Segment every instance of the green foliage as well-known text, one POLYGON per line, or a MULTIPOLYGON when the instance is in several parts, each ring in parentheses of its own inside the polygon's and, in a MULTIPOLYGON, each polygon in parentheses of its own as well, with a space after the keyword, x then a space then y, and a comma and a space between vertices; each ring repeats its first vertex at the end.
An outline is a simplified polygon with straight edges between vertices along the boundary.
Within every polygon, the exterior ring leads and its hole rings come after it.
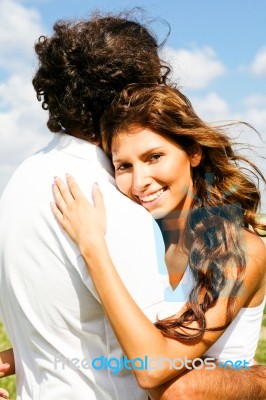
POLYGON ((255 359, 259 364, 263 364, 266 365, 266 339, 261 339, 258 344, 257 350, 256 352, 255 359))
POLYGON ((262 324, 263 327, 266 327, 266 307, 265 305, 263 317, 262 324))

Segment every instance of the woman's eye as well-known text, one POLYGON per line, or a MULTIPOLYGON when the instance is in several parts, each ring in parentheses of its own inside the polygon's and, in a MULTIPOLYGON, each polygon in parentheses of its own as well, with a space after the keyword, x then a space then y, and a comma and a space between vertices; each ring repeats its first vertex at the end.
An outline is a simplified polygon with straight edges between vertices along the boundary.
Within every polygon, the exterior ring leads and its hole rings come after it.
POLYGON ((115 170, 118 171, 123 171, 130 167, 130 165, 125 163, 125 164, 118 165, 116 168, 115 166, 115 170))
POLYGON ((152 161, 156 161, 160 160, 160 159, 162 156, 162 154, 154 154, 150 156, 149 160, 152 161))

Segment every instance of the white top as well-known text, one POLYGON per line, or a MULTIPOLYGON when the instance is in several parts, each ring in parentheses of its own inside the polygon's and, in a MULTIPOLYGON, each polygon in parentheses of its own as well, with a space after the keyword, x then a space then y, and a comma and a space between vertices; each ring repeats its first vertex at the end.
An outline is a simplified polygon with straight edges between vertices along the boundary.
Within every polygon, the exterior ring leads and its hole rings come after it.
POLYGON ((230 360, 234 362, 239 360, 248 362, 250 367, 253 363, 253 360, 256 350, 259 338, 261 327, 264 306, 265 302, 256 307, 242 308, 223 334, 209 349, 206 355, 214 357, 220 361, 223 362, 230 360))
POLYGON ((49 208, 52 195, 51 187, 55 174, 63 178, 67 172, 73 175, 82 189, 91 200, 92 184, 97 181, 103 193, 107 212, 107 244, 115 265, 134 300, 151 320, 155 321, 157 313, 164 307, 164 285, 160 277, 167 272, 164 262, 164 244, 158 227, 146 210, 121 194, 114 186, 114 179, 107 171, 112 171, 110 162, 100 148, 79 139, 59 133, 46 148, 26 160, 16 171, 3 194, 0 205, 0 311, 5 327, 14 347, 17 377, 17 399, 30 400, 126 400, 147 400, 147 394, 139 388, 131 371, 124 369, 116 374, 109 368, 100 365, 103 359, 122 358, 122 352, 99 301, 97 294, 77 248, 59 226, 49 208), (154 233, 158 245, 156 249, 154 233))
MULTIPOLYGON (((206 356, 218 359, 219 361, 224 362, 230 360, 234 362, 238 360, 245 361, 252 365, 259 338, 265 301, 257 307, 246 308, 242 308, 226 330, 222 335, 209 349, 206 354, 206 356)), ((188 299, 189 294, 195 282, 192 272, 188 265, 179 284, 175 290, 172 290, 170 286, 166 290, 166 300, 172 303, 172 313, 179 311, 188 299)), ((167 317, 166 313, 162 312, 158 315, 161 318, 167 317)), ((167 311, 167 314, 170 310, 170 304, 167 311)))

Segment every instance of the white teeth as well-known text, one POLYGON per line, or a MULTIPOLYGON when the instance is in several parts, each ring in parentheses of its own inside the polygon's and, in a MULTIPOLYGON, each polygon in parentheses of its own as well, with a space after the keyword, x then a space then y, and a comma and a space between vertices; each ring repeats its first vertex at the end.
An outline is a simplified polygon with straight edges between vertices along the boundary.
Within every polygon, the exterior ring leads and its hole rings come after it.
POLYGON ((160 189, 159 191, 151 195, 146 196, 144 197, 140 197, 139 195, 140 200, 144 202, 148 202, 152 201, 156 199, 162 195, 164 191, 164 189, 160 189))

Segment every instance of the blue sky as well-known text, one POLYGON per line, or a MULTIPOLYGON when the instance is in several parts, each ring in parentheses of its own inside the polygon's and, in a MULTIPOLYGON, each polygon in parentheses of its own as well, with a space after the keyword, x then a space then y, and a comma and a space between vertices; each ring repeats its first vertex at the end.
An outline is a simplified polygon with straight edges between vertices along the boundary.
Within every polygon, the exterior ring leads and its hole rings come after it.
MULTIPOLYGON (((208 121, 231 119, 244 120, 251 123, 260 133, 265 142, 261 143, 252 131, 242 132, 241 141, 259 146, 258 152, 266 157, 266 0, 224 0, 220 1, 208 0, 133 1, 111 0, 0 0, 0 181, 0 193, 16 166, 26 157, 46 143, 51 137, 46 128, 46 116, 36 99, 30 83, 35 67, 33 44, 40 34, 49 34, 56 19, 86 17, 95 10, 116 12, 134 7, 141 7, 146 11, 145 18, 155 20, 149 25, 162 41, 169 29, 163 19, 171 25, 171 32, 162 55, 172 64, 174 71, 173 80, 177 81, 183 90, 189 97, 199 115, 208 121)), ((266 174, 266 162, 259 157, 252 155, 252 159, 256 161, 266 174)), ((262 211, 266 212, 266 199, 264 199, 262 211)))

